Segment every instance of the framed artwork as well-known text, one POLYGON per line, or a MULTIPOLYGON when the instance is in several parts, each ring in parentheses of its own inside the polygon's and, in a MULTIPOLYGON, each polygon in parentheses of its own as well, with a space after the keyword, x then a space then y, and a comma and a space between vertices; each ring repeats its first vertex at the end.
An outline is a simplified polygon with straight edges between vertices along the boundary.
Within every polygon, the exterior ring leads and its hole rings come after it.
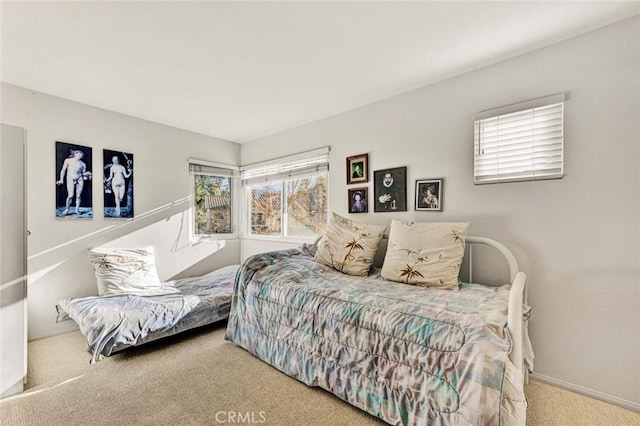
POLYGON ((349 213, 368 213, 368 187, 361 187, 359 188, 348 189, 348 209, 349 213))
POLYGON ((347 174, 347 184, 364 183, 368 182, 368 154, 361 154, 346 158, 347 168, 346 166, 347 174))
POLYGON ((133 177, 133 154, 125 152, 103 149, 103 182, 104 204, 104 218, 134 218, 133 177))
POLYGON ((407 211, 406 175, 407 167, 397 167, 399 168, 386 169, 374 171, 374 212, 390 212, 407 211))
POLYGON ((56 217, 76 219, 89 219, 93 217, 92 198, 92 187, 91 183, 92 175, 92 148, 75 144, 56 141, 56 217))
POLYGON ((415 210, 426 211, 442 211, 443 191, 443 178, 439 178, 437 179, 426 179, 416 180, 415 191, 416 191, 415 202, 415 210))

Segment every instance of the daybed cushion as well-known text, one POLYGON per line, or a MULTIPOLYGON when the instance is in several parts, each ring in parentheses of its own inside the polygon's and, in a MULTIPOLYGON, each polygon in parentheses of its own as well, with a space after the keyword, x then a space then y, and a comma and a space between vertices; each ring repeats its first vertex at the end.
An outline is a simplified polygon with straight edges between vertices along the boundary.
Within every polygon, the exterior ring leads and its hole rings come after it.
POLYGON ((87 339, 93 362, 116 351, 228 318, 234 281, 239 265, 231 265, 201 276, 177 280, 172 282, 179 291, 179 294, 147 296, 122 295, 118 296, 70 298, 59 301, 56 306, 58 313, 57 322, 73 318, 87 339))
POLYGON ((99 296, 118 295, 134 295, 145 296, 171 294, 179 293, 175 286, 165 283, 161 283, 156 270, 154 255, 152 246, 142 248, 97 248, 89 250, 89 258, 94 268, 98 289, 99 296))
POLYGON ((422 222, 409 222, 397 220, 393 220, 391 225, 388 246, 381 273, 382 279, 441 289, 458 289, 459 283, 458 277, 465 249, 465 239, 470 223, 422 222))
POLYGON ((387 226, 379 226, 361 223, 345 218, 333 213, 333 217, 329 221, 324 234, 318 243, 314 259, 319 262, 346 274, 358 276, 367 276, 377 250, 387 226))

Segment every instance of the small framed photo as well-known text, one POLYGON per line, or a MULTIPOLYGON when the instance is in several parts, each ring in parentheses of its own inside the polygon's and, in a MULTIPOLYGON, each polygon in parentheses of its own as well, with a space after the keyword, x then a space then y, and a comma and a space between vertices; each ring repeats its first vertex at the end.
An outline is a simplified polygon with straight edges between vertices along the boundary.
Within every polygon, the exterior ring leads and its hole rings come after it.
POLYGON ((348 184, 364 183, 368 182, 368 154, 361 154, 346 158, 347 185, 348 184))
POLYGON ((374 212, 398 212, 407 211, 407 193, 406 186, 407 166, 374 171, 374 212))
POLYGON ((424 179, 416 180, 415 210, 422 211, 442 211, 443 193, 443 178, 439 178, 435 179, 424 179))
POLYGON ((348 189, 348 209, 349 213, 368 213, 368 187, 362 187, 360 188, 348 189))

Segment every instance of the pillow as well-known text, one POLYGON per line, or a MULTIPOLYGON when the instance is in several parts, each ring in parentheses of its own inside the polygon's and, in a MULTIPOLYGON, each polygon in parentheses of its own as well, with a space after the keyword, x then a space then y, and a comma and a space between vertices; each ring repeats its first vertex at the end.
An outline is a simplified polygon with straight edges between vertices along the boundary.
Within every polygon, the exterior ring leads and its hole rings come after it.
POLYGON ((409 222, 393 220, 390 228, 389 243, 381 274, 383 279, 428 287, 446 289, 459 289, 459 280, 458 276, 465 249, 465 239, 470 223, 431 223, 409 222))
POLYGON ((333 217, 329 221, 324 234, 317 245, 317 249, 314 259, 341 272, 351 275, 362 276, 367 276, 374 257, 387 226, 377 226, 356 222, 333 213, 333 217))
POLYGON ((123 295, 127 294, 144 296, 170 294, 180 292, 172 284, 161 283, 156 270, 152 247, 132 249, 110 248, 98 248, 89 250, 89 257, 94 269, 97 280, 99 296, 123 295))

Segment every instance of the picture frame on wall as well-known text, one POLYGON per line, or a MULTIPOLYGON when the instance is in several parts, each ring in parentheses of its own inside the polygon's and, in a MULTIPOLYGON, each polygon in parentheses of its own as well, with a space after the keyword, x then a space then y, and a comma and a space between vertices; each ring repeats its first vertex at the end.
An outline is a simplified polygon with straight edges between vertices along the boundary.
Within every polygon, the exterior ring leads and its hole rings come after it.
POLYGON ((104 218, 134 218, 134 208, 133 158, 133 154, 122 151, 103 149, 103 180, 104 214, 104 218))
POLYGON ((443 178, 437 178, 435 179, 422 179, 416 180, 415 187, 415 210, 420 211, 442 211, 443 195, 443 178))
POLYGON ((358 188, 348 189, 348 213, 368 213, 368 187, 360 187, 358 188))
POLYGON ((368 154, 361 154, 347 157, 346 162, 347 184, 365 183, 369 181, 368 174, 368 154))
POLYGON ((385 169, 374 171, 374 212, 396 212, 407 211, 407 195, 406 186, 407 166, 394 168, 385 169))
POLYGON ((93 219, 92 192, 92 148, 76 144, 56 141, 56 203, 55 210, 57 218, 80 219, 93 219))

